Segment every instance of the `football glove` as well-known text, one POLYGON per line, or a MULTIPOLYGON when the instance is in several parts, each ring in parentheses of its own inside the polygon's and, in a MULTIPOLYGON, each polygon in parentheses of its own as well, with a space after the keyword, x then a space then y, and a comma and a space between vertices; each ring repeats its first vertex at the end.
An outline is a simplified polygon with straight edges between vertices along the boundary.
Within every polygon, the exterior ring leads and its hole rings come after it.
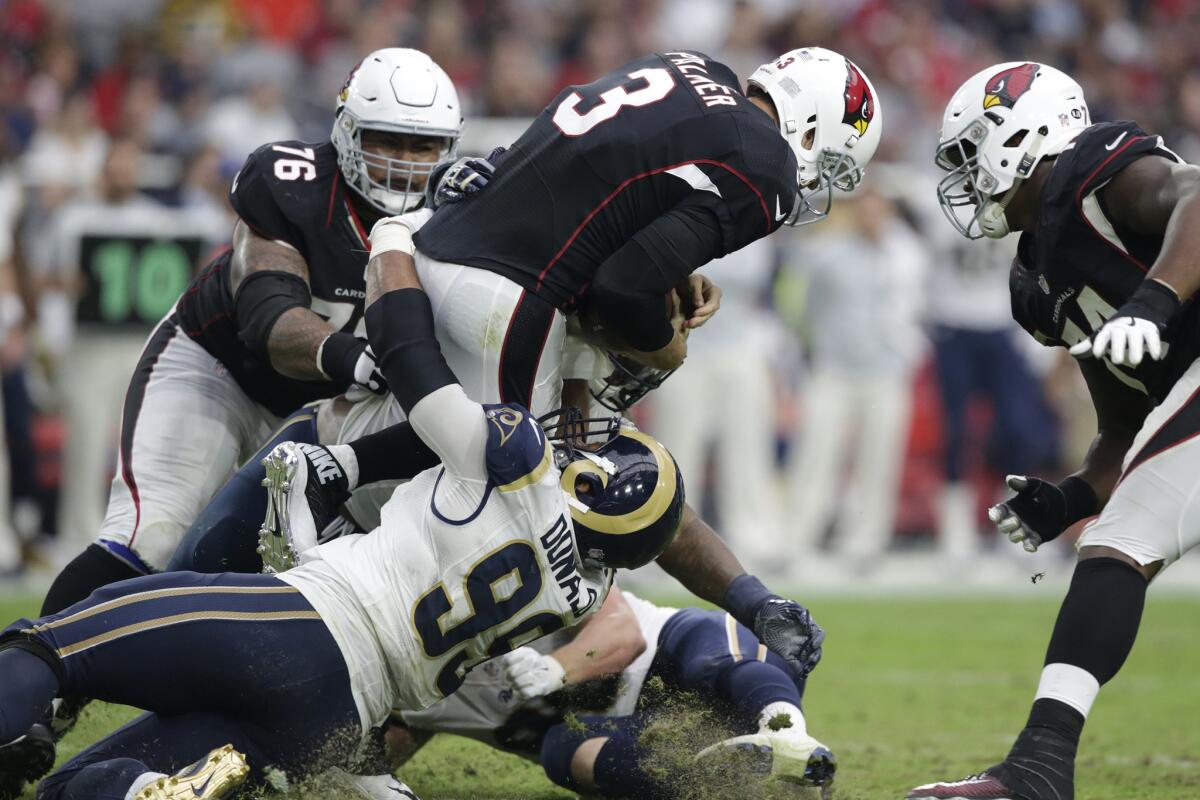
POLYGON ((798 603, 781 597, 774 597, 766 602, 756 615, 753 630, 757 638, 772 651, 784 658, 800 677, 807 677, 816 667, 822 657, 822 644, 825 637, 824 631, 813 619, 809 611, 798 603))
POLYGON ((1139 366, 1146 354, 1155 360, 1161 359, 1165 353, 1162 338, 1172 317, 1181 304, 1179 297, 1169 285, 1154 279, 1143 281, 1139 287, 1091 339, 1086 339, 1072 346, 1069 352, 1077 357, 1107 358, 1114 365, 1139 366))
POLYGON ((319 348, 317 358, 321 371, 333 382, 347 388, 356 386, 379 396, 389 391, 386 380, 378 368, 374 354, 366 340, 343 332, 336 332, 327 337, 319 348))
POLYGON ((506 678, 519 698, 524 701, 550 694, 563 688, 566 682, 565 670, 557 660, 549 655, 543 655, 530 647, 521 647, 502 657, 503 670, 506 678))
POLYGON ((988 515, 999 531, 1015 543, 1021 543, 1027 552, 1035 552, 1041 544, 1055 539, 1075 522, 1097 512, 1099 505, 1095 492, 1087 482, 1076 476, 1070 476, 1059 485, 1034 477, 1010 475, 1005 479, 1008 487, 1018 493, 1013 497, 988 509, 988 515))
POLYGON ((435 173, 427 185, 426 196, 426 206, 434 211, 446 204, 458 203, 485 188, 494 174, 495 168, 490 159, 498 157, 506 149, 501 147, 493 150, 487 158, 477 157, 462 157, 448 166, 435 169, 435 173))
POLYGON ((821 657, 821 648, 825 635, 823 629, 813 620, 809 611, 799 604, 769 591, 759 579, 749 574, 742 574, 734 579, 726 589, 721 605, 739 623, 752 630, 759 641, 785 660, 799 678, 804 678, 815 668, 821 657))

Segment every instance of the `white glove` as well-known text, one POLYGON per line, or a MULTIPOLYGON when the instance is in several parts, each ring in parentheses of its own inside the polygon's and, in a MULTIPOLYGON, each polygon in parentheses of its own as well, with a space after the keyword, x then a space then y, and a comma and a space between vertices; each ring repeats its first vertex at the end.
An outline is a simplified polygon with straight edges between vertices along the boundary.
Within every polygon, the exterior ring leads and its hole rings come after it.
POLYGON ((506 678, 522 701, 526 701, 552 693, 563 688, 566 683, 566 673, 561 664, 552 656, 540 654, 531 647, 521 647, 502 657, 501 661, 506 678))
POLYGON ((1156 360, 1161 359, 1163 352, 1159 325, 1149 320, 1130 316, 1122 316, 1108 320, 1092 339, 1086 339, 1072 346, 1069 351, 1072 356, 1078 357, 1090 355, 1096 358, 1107 358, 1114 366, 1128 364, 1135 367, 1141 363, 1145 354, 1156 360))

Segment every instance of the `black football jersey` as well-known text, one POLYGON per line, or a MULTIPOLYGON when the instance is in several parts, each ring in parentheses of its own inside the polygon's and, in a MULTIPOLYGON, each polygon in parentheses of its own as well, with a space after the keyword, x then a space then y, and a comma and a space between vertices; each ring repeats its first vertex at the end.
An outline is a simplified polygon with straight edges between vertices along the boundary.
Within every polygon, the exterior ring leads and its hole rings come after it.
MULTIPOLYGON (((1160 252, 1163 237, 1139 234, 1118 224, 1108 212, 1102 190, 1117 173, 1137 159, 1151 155, 1180 160, 1157 135, 1148 134, 1134 122, 1099 123, 1084 130, 1056 160, 1043 191, 1042 203, 1035 229, 1023 233, 1009 279, 1014 319, 1040 342, 1049 346, 1070 346, 1096 333, 1139 286, 1160 252)), ((1146 357, 1138 367, 1105 365, 1119 381, 1150 396, 1154 402, 1161 401, 1181 374, 1200 354, 1200 312, 1191 300, 1183 305, 1166 331, 1167 353, 1161 362, 1146 357)))
MULTIPOLYGON (((349 188, 342 177, 332 143, 279 142, 261 147, 250 155, 234 180, 230 193, 231 204, 241 220, 260 236, 288 244, 303 256, 308 266, 313 310, 343 332, 355 333, 362 318, 365 295, 364 271, 368 258, 368 234, 348 198, 349 188)), ((305 381, 284 377, 247 348, 239 338, 234 302, 229 283, 230 252, 220 255, 199 274, 177 304, 177 317, 184 331, 224 364, 248 395, 277 414, 286 414, 309 401, 337 395, 344 387, 325 381, 305 381)))
POLYGON ((793 154, 772 118, 748 101, 731 69, 699 53, 671 52, 642 57, 589 84, 565 88, 535 120, 519 140, 497 159, 495 175, 485 190, 467 202, 442 207, 420 231, 415 242, 424 253, 442 261, 471 265, 500 273, 562 309, 570 307, 587 286, 601 264, 639 230, 684 200, 710 208, 721 229, 720 257, 776 230, 796 200, 797 165, 793 154))

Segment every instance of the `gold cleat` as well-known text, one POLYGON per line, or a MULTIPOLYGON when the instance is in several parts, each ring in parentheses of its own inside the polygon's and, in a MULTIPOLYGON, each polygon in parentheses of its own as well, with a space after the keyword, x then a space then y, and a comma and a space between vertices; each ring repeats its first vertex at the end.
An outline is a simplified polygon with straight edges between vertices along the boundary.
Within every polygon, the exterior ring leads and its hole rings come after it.
POLYGON ((194 764, 173 775, 160 778, 142 789, 136 796, 135 800, 214 800, 228 796, 232 791, 244 783, 250 772, 245 756, 233 748, 231 743, 212 751, 194 764))

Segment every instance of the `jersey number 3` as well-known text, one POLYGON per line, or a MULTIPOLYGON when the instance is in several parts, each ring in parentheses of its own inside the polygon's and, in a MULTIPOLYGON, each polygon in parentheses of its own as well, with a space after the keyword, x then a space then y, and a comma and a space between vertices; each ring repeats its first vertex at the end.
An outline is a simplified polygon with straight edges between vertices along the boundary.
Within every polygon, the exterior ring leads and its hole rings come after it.
MULTIPOLYGON (((512 541, 493 552, 474 565, 464 578, 464 588, 470 615, 454 624, 445 627, 444 618, 450 614, 453 604, 443 584, 439 583, 416 602, 413 608, 413 622, 420 637, 425 655, 431 658, 439 658, 468 641, 508 622, 538 597, 542 588, 543 577, 533 547, 525 541, 512 541)), ((562 616, 543 611, 527 617, 511 628, 496 636, 483 658, 476 658, 474 662, 502 655, 512 650, 515 643, 524 643, 563 627, 562 616)), ((436 682, 442 695, 450 695, 462 684, 467 669, 472 666, 467 647, 462 647, 439 671, 436 682)))
POLYGON ((645 82, 643 87, 630 91, 626 88, 629 84, 620 85, 602 92, 599 96, 600 103, 581 115, 576 108, 584 98, 577 92, 573 92, 560 103, 553 116, 553 122, 566 136, 579 136, 585 134, 597 125, 615 117, 624 106, 638 107, 648 105, 664 99, 676 85, 669 71, 663 68, 646 68, 629 73, 627 77, 634 82, 645 82))

